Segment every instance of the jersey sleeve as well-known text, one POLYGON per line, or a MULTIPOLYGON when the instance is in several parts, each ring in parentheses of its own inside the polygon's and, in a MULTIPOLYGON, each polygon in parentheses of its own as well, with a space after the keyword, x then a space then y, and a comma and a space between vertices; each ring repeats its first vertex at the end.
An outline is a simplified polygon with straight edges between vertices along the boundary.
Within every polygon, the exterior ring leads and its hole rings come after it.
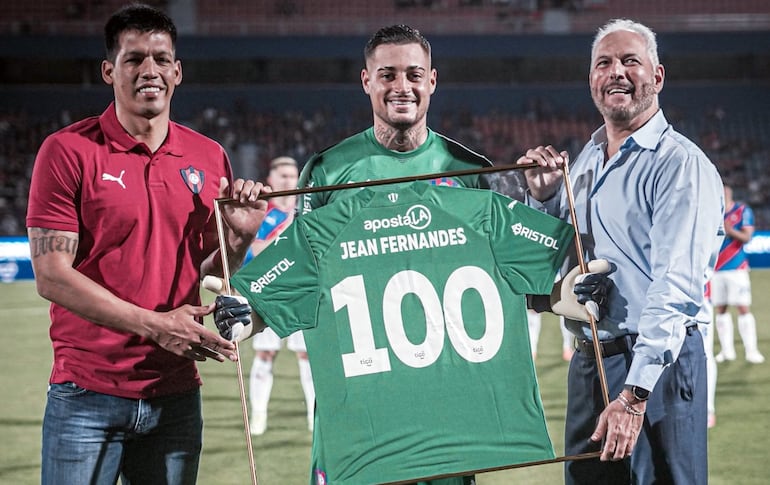
POLYGON ((743 212, 742 217, 741 227, 754 227, 754 221, 755 223, 754 214, 752 208, 745 204, 743 212))
MULTIPOLYGON (((298 182, 298 188, 306 188, 317 187, 327 185, 327 178, 324 170, 321 164, 322 158, 322 154, 316 153, 306 164, 300 174, 298 182)), ((328 193, 324 192, 315 192, 303 194, 300 199, 301 203, 300 214, 306 214, 319 207, 326 205, 328 202, 328 193)))
POLYGON ((77 202, 79 196, 82 175, 77 164, 73 162, 67 154, 64 147, 55 135, 47 138, 39 149, 34 165, 30 187, 27 220, 27 226, 74 232, 79 232, 79 222, 77 202))
POLYGON ((231 277, 231 284, 240 294, 246 298, 256 313, 281 337, 285 337, 296 331, 316 327, 316 317, 320 296, 318 269, 315 257, 305 236, 302 225, 297 219, 271 244, 231 277))
POLYGON ((492 194, 491 243, 497 264, 506 280, 517 293, 530 294, 550 294, 556 274, 567 254, 574 235, 572 226, 560 220, 505 197, 492 194))

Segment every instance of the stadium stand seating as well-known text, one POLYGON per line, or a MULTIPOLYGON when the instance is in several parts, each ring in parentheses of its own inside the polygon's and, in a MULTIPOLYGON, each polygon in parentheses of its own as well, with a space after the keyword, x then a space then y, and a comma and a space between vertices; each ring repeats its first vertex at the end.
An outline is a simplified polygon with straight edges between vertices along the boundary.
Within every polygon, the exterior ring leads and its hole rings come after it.
MULTIPOLYGON (((429 125, 501 163, 509 163, 525 149, 541 143, 552 143, 576 153, 599 122, 583 80, 586 52, 570 45, 587 46, 592 32, 608 18, 629 17, 650 24, 658 33, 671 65, 662 102, 669 120, 681 131, 698 142, 736 189, 736 195, 755 207, 758 228, 770 229, 770 179, 765 168, 770 158, 770 115, 765 107, 770 103, 770 54, 767 49, 770 32, 770 1, 764 0, 482 0, 229 0, 144 0, 167 9, 176 20, 191 57, 185 57, 185 85, 176 93, 173 118, 199 129, 224 145, 241 175, 255 177, 264 175, 265 163, 275 155, 290 154, 299 160, 371 124, 369 104, 356 81, 363 37, 389 22, 407 22, 427 32, 441 58, 439 91, 432 101, 429 125), (273 74, 255 84, 204 76, 206 70, 227 71, 246 65, 246 70, 262 63, 273 74), (325 67, 330 78, 309 83, 305 72, 319 73, 325 67), (466 63, 473 59, 479 71, 466 79, 466 63), (531 81, 561 68, 548 83, 531 81), (306 59, 309 46, 315 46, 316 61, 306 59), (523 77, 507 78, 501 67, 523 77), (572 57, 572 67, 559 67, 572 57)), ((48 133, 84 116, 100 113, 111 96, 98 77, 99 39, 105 18, 125 0, 31 0, 6 3, 0 22, 0 200, 0 235, 23 234, 29 178, 37 147, 48 133), (58 73, 71 63, 70 74, 58 73)))
MULTIPOLYGON (((367 34, 384 23, 408 21, 432 34, 493 34, 559 32, 591 32, 608 18, 631 17, 656 26, 657 31, 715 31, 767 30, 770 26, 770 5, 764 0, 649 0, 642 2, 631 0, 369 0, 363 3, 344 0, 206 0, 181 1, 147 0, 145 2, 165 7, 173 12, 184 12, 188 31, 204 35, 292 35, 367 34)), ((104 18, 125 2, 121 0, 38 0, 25 2, 8 2, 0 19, 0 33, 70 34, 84 35, 100 33, 104 18)))

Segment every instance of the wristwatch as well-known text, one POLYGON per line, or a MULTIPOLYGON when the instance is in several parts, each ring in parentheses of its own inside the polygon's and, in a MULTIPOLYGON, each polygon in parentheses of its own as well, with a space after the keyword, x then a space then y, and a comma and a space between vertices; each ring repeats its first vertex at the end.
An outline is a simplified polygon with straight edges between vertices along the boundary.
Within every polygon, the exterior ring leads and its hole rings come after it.
POLYGON ((640 401, 640 402, 645 401, 649 399, 650 391, 641 387, 637 386, 624 386, 631 393, 635 400, 640 401))

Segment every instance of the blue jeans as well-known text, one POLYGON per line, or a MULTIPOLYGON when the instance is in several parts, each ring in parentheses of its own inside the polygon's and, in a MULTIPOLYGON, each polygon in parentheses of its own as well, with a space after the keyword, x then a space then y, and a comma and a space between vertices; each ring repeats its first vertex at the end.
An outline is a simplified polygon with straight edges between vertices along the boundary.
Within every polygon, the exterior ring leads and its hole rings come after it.
MULTIPOLYGON (((664 370, 648 401, 643 426, 631 458, 615 462, 601 462, 598 458, 565 462, 565 484, 570 485, 638 485, 707 484, 707 401, 706 360, 702 337, 696 327, 691 327, 676 361, 664 370)), ((600 444, 589 440, 604 406, 595 359, 576 352, 571 360, 568 378, 568 401, 565 432, 565 456, 600 450, 600 444)), ((631 352, 610 356, 603 359, 611 401, 615 399, 623 387, 632 358, 631 352)))
POLYGON ((41 484, 100 485, 115 484, 120 476, 123 485, 190 485, 196 483, 202 437, 201 399, 199 389, 184 394, 148 399, 129 399, 92 392, 70 382, 50 385, 43 425, 41 484))

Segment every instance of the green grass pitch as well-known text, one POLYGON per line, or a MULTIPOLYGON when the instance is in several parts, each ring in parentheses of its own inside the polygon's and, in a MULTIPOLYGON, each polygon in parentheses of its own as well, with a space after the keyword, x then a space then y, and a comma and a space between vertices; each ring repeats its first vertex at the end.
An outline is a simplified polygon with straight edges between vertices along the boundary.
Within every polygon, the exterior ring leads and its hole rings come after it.
MULTIPOLYGON (((48 335, 48 305, 37 295, 32 281, 0 285, 0 319, 6 343, 2 356, 0 387, 6 393, 0 400, 0 483, 23 485, 39 483, 41 427, 47 381, 51 364, 51 350, 48 335)), ((763 365, 751 365, 742 360, 742 347, 736 332, 739 360, 719 365, 717 392, 717 426, 709 431, 709 452, 710 484, 715 485, 758 485, 768 483, 767 460, 770 441, 770 300, 770 271, 756 270, 752 274, 754 300, 753 311, 757 319, 761 350, 769 360, 763 365)), ((311 437, 306 427, 304 406, 295 357, 291 351, 282 350, 275 365, 275 381, 270 406, 267 432, 253 441, 256 466, 260 485, 301 485, 307 483, 311 437)), ((205 429, 199 484, 238 485, 250 483, 235 364, 210 361, 199 365, 204 381, 203 393, 205 429)), ((538 375, 551 436, 558 454, 563 454, 563 411, 566 399, 566 364, 561 359, 561 339, 556 319, 547 314, 544 318, 537 359, 538 375)), ((529 484, 562 484, 562 464, 554 464, 478 475, 478 485, 529 484)), ((242 364, 247 382, 252 358, 251 345, 245 344, 242 351, 242 364)))

